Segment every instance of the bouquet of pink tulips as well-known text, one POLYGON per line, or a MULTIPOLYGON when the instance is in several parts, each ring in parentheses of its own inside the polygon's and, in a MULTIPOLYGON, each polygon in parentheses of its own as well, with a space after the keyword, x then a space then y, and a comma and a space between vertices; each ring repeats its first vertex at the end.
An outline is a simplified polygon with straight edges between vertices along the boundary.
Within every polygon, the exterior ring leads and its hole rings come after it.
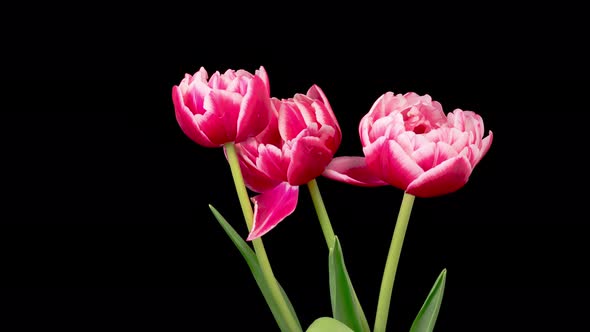
MULTIPOLYGON (((326 95, 317 85, 312 85, 305 94, 299 93, 288 99, 271 98, 269 79, 262 65, 254 74, 243 70, 208 73, 203 67, 193 75, 186 74, 180 83, 171 89, 176 118, 181 129, 191 140, 205 147, 222 147, 231 172, 249 234, 239 234, 214 206, 209 206, 214 216, 243 256, 281 331, 370 331, 381 332, 386 330, 391 294, 404 238, 415 197, 431 197, 452 193, 465 185, 472 171, 491 146, 493 136, 491 130, 486 137, 482 118, 474 112, 457 109, 445 115, 440 103, 433 101, 429 95, 383 93, 360 121, 359 132, 364 156, 334 157, 342 140, 340 127, 326 95), (369 325, 347 272, 340 243, 333 229, 316 180, 320 176, 358 186, 370 187, 391 185, 404 192, 384 270, 373 327, 369 325), (308 187, 329 251, 329 283, 332 317, 319 317, 308 326, 302 326, 292 303, 274 275, 263 242, 263 237, 296 209, 301 185, 308 187), (256 195, 250 198, 248 190, 256 195)), ((442 302, 446 273, 443 268, 411 326, 409 331, 432 331, 442 302)))

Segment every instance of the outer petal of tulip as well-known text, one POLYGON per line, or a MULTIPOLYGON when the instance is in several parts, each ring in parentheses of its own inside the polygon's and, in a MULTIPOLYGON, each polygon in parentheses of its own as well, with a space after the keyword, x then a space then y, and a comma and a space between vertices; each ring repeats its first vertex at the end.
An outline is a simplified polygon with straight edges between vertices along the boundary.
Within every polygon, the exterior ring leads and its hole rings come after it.
POLYGON ((400 145, 395 140, 387 140, 383 137, 363 149, 368 167, 373 171, 375 175, 384 181, 396 187, 405 189, 409 184, 424 172, 412 157, 406 153, 400 145))
POLYGON ((365 157, 335 157, 328 165, 322 174, 325 177, 338 181, 365 187, 372 187, 388 185, 388 183, 376 177, 372 171, 367 166, 365 157))
POLYGON ((330 162, 332 160, 333 154, 331 150, 326 147, 320 139, 320 138, 312 136, 307 136, 295 140, 295 141, 291 150, 291 161, 289 164, 287 175, 288 182, 292 185, 303 185, 321 175, 325 168, 330 162))
POLYGON ((282 139, 286 141, 294 139, 299 133, 307 128, 307 125, 302 113, 308 113, 306 107, 299 107, 294 102, 280 101, 275 104, 279 107, 278 112, 278 129, 281 135, 282 139))
POLYGON ((259 151, 260 145, 256 138, 251 138, 243 142, 236 144, 236 151, 239 157, 238 158, 245 183, 247 187, 256 192, 261 193, 272 189, 282 182, 281 180, 272 178, 264 168, 259 167, 259 151))
POLYGON ((447 194, 456 191, 465 185, 471 173, 472 169, 468 159, 462 156, 446 160, 433 168, 427 171, 408 185, 406 192, 418 197, 432 197, 447 194))
MULTIPOLYGON (((172 95, 176 118, 182 131, 192 140, 198 144, 207 147, 219 147, 220 145, 211 141, 200 127, 199 124, 190 108, 184 104, 183 97, 179 87, 174 85, 172 95)), ((220 130, 222 129, 221 122, 217 126, 220 130)))
POLYGON ((288 216, 295 210, 297 203, 299 190, 297 186, 292 186, 284 182, 274 188, 259 195, 252 198, 254 205, 254 219, 253 226, 247 238, 248 241, 253 240, 262 236, 274 228, 277 224, 288 216))
MULTIPOLYGON (((248 83, 247 89, 241 104, 241 107, 238 114, 237 127, 236 142, 240 142, 249 137, 257 135, 263 131, 267 126, 271 113, 270 97, 268 94, 268 89, 265 85, 264 81, 258 76, 254 76, 248 83)), ((261 66, 261 71, 266 73, 261 66)))
POLYGON ((227 142, 233 141, 236 137, 238 116, 243 98, 239 93, 222 90, 211 90, 205 98, 203 105, 205 112, 203 116, 196 116, 201 126, 199 126, 207 137, 214 143, 221 145, 227 142), (217 122, 221 122, 222 128, 217 127, 217 122))

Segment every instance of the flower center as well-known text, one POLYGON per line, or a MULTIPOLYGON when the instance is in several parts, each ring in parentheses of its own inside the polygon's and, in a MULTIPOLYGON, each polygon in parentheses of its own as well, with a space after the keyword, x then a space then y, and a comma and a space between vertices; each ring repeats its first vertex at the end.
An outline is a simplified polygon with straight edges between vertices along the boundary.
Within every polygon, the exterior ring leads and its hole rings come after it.
POLYGON ((412 131, 416 134, 422 134, 426 133, 430 131, 432 127, 430 123, 426 117, 415 107, 411 107, 401 112, 402 116, 403 114, 404 123, 406 131, 412 131))

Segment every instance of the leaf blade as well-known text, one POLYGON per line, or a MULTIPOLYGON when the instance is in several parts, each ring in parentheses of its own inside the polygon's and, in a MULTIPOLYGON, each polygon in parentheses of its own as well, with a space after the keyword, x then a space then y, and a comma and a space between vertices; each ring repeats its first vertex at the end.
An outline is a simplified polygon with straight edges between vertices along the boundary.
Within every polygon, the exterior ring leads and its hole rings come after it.
POLYGON ((355 331, 369 332, 370 328, 367 320, 353 287, 345 265, 341 246, 338 237, 335 235, 334 247, 330 248, 329 259, 329 279, 331 300, 333 315, 335 319, 343 323, 355 331))
POLYGON ((330 317, 320 317, 313 322, 308 328, 305 332, 354 332, 350 328, 341 322, 337 320, 330 317))
POLYGON ((432 332, 440 310, 446 281, 446 269, 443 269, 437 278, 426 299, 411 326, 410 332, 432 332))
MULTIPOLYGON (((242 255, 249 267, 251 272, 269 307, 277 323, 282 331, 289 331, 288 326, 280 314, 278 307, 271 295, 271 292, 267 285, 260 267, 255 253, 251 248, 216 209, 212 205, 208 205, 211 211, 218 222, 242 255)), ((282 295, 298 325, 301 331, 301 325, 295 311, 293 306, 283 288, 277 281, 282 295)))

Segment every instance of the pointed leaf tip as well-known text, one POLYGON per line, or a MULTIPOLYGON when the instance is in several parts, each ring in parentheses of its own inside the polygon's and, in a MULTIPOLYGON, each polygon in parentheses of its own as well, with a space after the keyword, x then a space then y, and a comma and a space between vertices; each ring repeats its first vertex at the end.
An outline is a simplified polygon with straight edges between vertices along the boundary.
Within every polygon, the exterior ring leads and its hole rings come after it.
POLYGON ((346 268, 339 239, 335 235, 334 242, 334 246, 329 251, 329 281, 332 309, 334 318, 343 323, 355 331, 364 332, 370 331, 369 325, 354 289, 346 268))
POLYGON ((422 307, 416 317, 410 329, 410 332, 432 332, 438 316, 443 296, 447 271, 445 267, 439 275, 429 293, 422 307))

